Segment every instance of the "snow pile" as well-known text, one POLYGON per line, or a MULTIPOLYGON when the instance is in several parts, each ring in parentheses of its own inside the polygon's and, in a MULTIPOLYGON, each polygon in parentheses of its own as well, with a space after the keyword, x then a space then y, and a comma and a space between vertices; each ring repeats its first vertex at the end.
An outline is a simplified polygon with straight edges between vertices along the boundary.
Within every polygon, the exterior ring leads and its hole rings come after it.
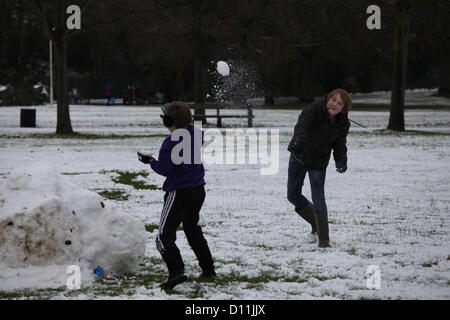
POLYGON ((141 257, 145 254, 146 231, 143 223, 134 218, 119 213, 104 204, 101 197, 94 192, 80 188, 69 181, 54 170, 41 164, 32 168, 13 170, 4 184, 0 186, 0 262, 10 268, 22 268, 30 266, 84 265, 93 270, 98 264, 106 270, 115 273, 136 272, 141 257))

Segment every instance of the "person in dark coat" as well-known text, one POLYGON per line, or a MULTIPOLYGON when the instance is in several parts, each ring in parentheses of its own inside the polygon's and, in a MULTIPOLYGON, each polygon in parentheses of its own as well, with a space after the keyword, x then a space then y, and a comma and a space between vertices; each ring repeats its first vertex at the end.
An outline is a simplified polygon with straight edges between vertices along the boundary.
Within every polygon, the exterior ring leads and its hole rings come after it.
POLYGON ((297 213, 311 225, 312 231, 308 238, 309 242, 315 242, 318 236, 319 247, 329 247, 328 213, 325 198, 324 190, 326 171, 332 151, 337 172, 344 173, 347 169, 347 154, 346 139, 350 125, 347 115, 353 104, 348 93, 342 89, 336 89, 317 101, 310 104, 301 112, 294 130, 294 134, 288 146, 288 150, 291 154, 289 159, 287 193, 288 201, 294 205, 297 213), (308 172, 311 188, 312 203, 301 193, 306 174, 308 172))

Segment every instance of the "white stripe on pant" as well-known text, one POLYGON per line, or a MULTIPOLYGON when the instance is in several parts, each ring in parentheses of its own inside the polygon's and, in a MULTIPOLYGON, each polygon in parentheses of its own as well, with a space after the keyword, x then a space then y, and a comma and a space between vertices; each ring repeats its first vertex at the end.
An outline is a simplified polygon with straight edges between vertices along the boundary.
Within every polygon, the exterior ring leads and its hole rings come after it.
POLYGON ((172 207, 176 194, 176 190, 174 190, 169 192, 166 202, 164 205, 163 210, 161 216, 158 232, 158 235, 156 241, 157 248, 160 252, 164 252, 164 247, 160 238, 160 237, 163 233, 164 226, 166 222, 167 218, 168 215, 172 207))

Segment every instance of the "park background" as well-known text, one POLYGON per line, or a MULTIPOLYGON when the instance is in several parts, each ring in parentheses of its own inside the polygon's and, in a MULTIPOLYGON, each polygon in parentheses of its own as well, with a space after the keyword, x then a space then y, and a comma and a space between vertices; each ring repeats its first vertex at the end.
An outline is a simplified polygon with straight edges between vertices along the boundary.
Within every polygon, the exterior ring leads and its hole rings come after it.
POLYGON ((37 82, 49 86, 49 39, 53 41, 56 79, 55 92, 60 120, 57 131, 61 133, 70 133, 72 129, 69 122, 67 93, 74 87, 83 99, 104 98, 106 85, 111 83, 115 98, 121 98, 128 85, 133 85, 138 81, 143 102, 155 102, 179 100, 201 103, 215 98, 215 63, 219 60, 232 62, 235 69, 245 69, 255 87, 245 93, 247 97, 258 96, 269 97, 266 102, 271 103, 274 96, 295 96, 300 102, 307 103, 337 87, 342 87, 352 92, 392 91, 392 122, 388 126, 394 130, 404 130, 402 115, 404 90, 418 88, 438 88, 438 94, 448 96, 450 91, 449 32, 449 2, 444 0, 422 1, 353 1, 349 0, 329 1, 211 1, 189 0, 153 1, 47 1, 43 0, 23 1, 9 1, 1 0, 0 85, 12 84, 14 88, 14 97, 2 99, 4 104, 27 105, 42 101, 43 97, 37 97, 33 88, 37 82), (68 30, 65 24, 70 15, 65 10, 74 3, 81 9, 80 29, 68 30), (369 5, 377 5, 381 11, 381 28, 370 30, 366 24, 373 11, 367 12, 369 5))
MULTIPOLYGON (((446 299, 450 297, 449 213, 450 197, 449 46, 449 1, 301 1, 116 1, 1 1, 0 24, 0 86, 4 107, 0 107, 0 161, 1 195, 12 192, 7 183, 12 171, 24 169, 37 176, 49 166, 71 183, 100 195, 107 206, 137 219, 146 227, 146 255, 135 274, 115 275, 114 281, 83 276, 82 290, 69 290, 66 286, 66 266, 32 266, 24 268, 0 267, 0 299, 416 299, 446 299), (219 276, 216 282, 204 283, 195 279, 200 270, 184 236, 180 232, 178 242, 185 261, 189 280, 171 292, 162 292, 157 286, 166 276, 165 267, 154 245, 162 204, 162 179, 136 160, 136 151, 143 150, 156 154, 167 133, 159 118, 161 103, 177 99, 198 103, 213 102, 225 85, 231 85, 231 98, 255 104, 253 127, 279 130, 280 171, 274 176, 260 176, 260 165, 206 165, 207 196, 201 222, 215 259, 219 276), (299 113, 306 104, 337 87, 348 89, 355 103, 349 117, 366 127, 352 124, 348 137, 348 170, 343 176, 336 173, 332 162, 327 171, 327 203, 330 209, 330 234, 333 248, 323 251, 303 241, 310 228, 296 215, 286 198, 288 146, 299 113), (106 105, 105 87, 110 82, 118 99, 126 86, 140 82, 144 99, 131 105, 106 105), (53 42, 55 101, 53 107, 41 89, 49 84, 49 39, 53 42), (81 9, 81 30, 66 30, 67 6, 77 4, 81 9), (381 8, 381 30, 368 30, 366 8, 374 3, 381 8), (36 128, 20 127, 20 111, 31 108, 36 109, 36 128), (381 286, 378 290, 367 286, 368 266, 380 266, 381 286), (225 82, 215 69, 219 60, 230 63, 230 78, 237 74, 236 82, 225 82), (74 104, 68 96, 74 86, 85 99, 74 104), (6 96, 8 84, 14 88, 14 94, 6 96)), ((222 130, 247 127, 245 120, 225 119, 222 130)), ((38 192, 44 189, 45 177, 42 184, 22 185, 23 189, 38 192)), ((215 128, 215 121, 209 121, 204 128, 215 128)), ((307 179, 304 193, 310 197, 307 179)))

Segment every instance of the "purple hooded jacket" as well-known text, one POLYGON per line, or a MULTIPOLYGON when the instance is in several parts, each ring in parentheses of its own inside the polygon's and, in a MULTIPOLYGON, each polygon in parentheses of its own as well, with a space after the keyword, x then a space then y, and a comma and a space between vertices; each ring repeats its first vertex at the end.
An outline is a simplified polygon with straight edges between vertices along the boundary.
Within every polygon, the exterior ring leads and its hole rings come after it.
MULTIPOLYGON (((172 135, 168 136, 163 142, 159 152, 158 160, 154 160, 149 163, 151 167, 157 174, 167 177, 163 185, 163 191, 169 192, 170 191, 205 185, 204 177, 205 173, 203 164, 194 164, 194 148, 196 148, 199 155, 201 151, 201 146, 203 143, 203 131, 197 132, 201 134, 201 145, 194 145, 194 130, 200 130, 191 125, 186 128, 189 132, 191 137, 191 164, 186 164, 183 162, 180 164, 174 164, 171 157, 172 150, 176 145, 182 141, 181 137, 179 141, 171 141, 172 135)), ((181 158, 183 154, 181 150, 180 154, 181 158)))

